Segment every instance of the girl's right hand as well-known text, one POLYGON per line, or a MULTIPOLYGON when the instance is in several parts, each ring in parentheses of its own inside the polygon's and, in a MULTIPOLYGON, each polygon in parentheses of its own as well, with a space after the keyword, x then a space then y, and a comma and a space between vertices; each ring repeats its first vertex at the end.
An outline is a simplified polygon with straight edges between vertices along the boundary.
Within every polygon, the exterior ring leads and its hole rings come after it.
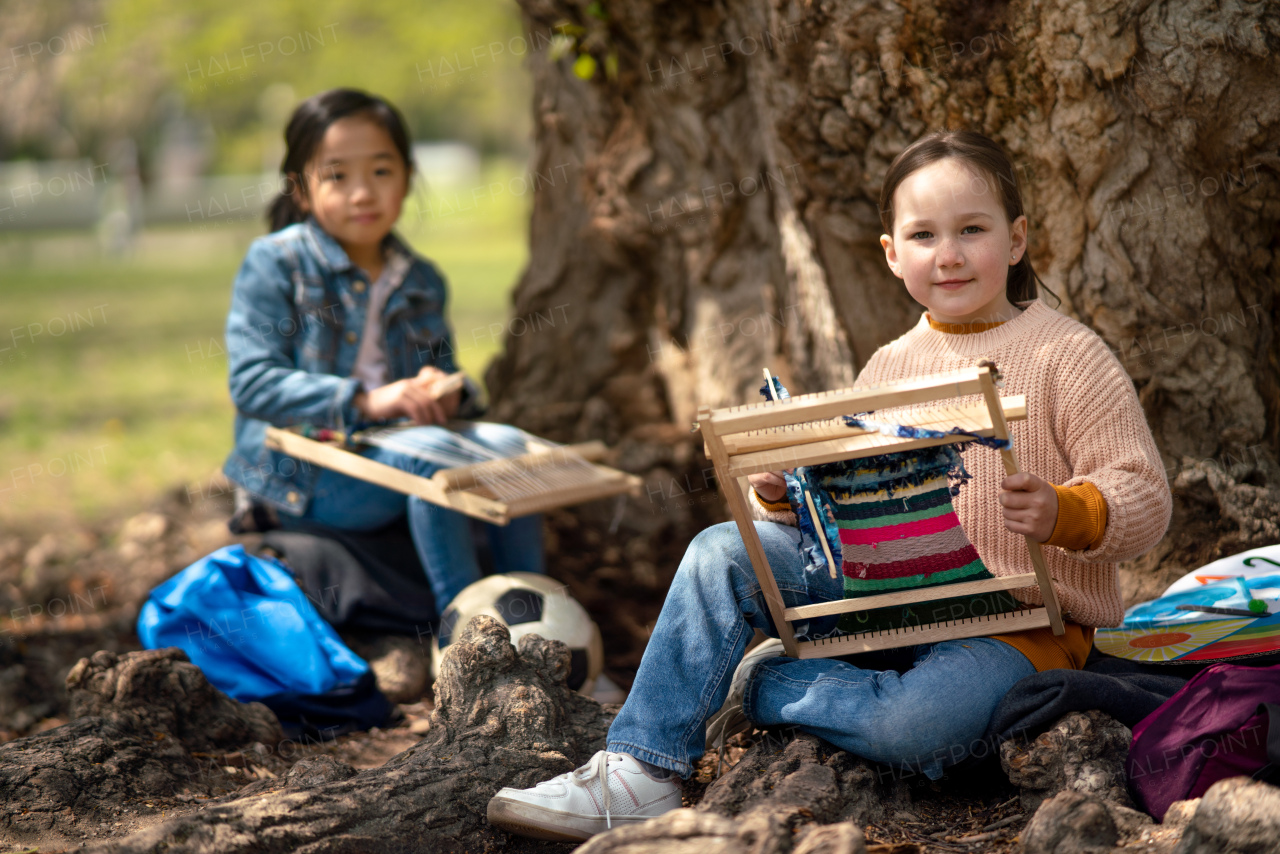
POLYGON ((749 475, 748 480, 752 488, 761 499, 767 502, 774 503, 782 501, 787 495, 786 482, 782 471, 777 472, 766 472, 749 475))
POLYGON ((381 421, 404 417, 411 419, 417 425, 444 424, 449 418, 440 402, 430 391, 431 386, 415 377, 400 380, 357 395, 354 400, 355 405, 366 419, 372 421, 381 421))

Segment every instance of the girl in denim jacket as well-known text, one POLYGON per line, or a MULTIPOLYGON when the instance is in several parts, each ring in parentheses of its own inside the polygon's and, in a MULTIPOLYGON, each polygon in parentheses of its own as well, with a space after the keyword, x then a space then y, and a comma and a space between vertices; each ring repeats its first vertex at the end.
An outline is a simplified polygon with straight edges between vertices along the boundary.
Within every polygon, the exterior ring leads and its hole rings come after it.
MULTIPOLYGON (((231 396, 236 407, 235 446, 223 469, 229 478, 277 512, 283 528, 302 520, 351 531, 376 531, 407 514, 411 535, 441 612, 461 589, 480 578, 470 524, 464 515, 345 475, 311 466, 264 446, 266 426, 310 425, 344 431, 356 423, 408 419, 417 425, 404 440, 416 448, 450 445, 456 434, 440 426, 453 417, 472 418, 480 413, 478 388, 468 378, 463 389, 442 396, 434 391, 440 379, 455 371, 453 337, 444 319, 446 285, 433 265, 413 252, 393 231, 414 169, 408 133, 400 113, 386 101, 355 90, 335 89, 314 96, 297 107, 286 128, 285 189, 267 212, 273 233, 253 241, 235 281, 226 332, 231 396)), ((540 517, 529 516, 503 526, 485 525, 497 570, 543 572, 540 517)), ((422 476, 431 476, 440 466, 389 448, 363 449, 364 457, 422 476)), ((468 439, 495 450, 511 443, 520 433, 504 424, 476 423, 459 431, 468 439)))

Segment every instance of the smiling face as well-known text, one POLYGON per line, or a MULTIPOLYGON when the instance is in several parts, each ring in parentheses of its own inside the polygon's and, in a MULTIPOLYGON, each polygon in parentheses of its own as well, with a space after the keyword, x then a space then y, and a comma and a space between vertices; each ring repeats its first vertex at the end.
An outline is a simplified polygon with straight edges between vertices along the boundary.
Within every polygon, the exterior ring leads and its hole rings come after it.
POLYGON ((893 193, 893 234, 880 237, 889 267, 903 281, 911 297, 927 308, 932 319, 943 323, 994 322, 1010 319, 1020 311, 1007 300, 1006 287, 1009 269, 1026 251, 1027 222, 1024 215, 1009 223, 999 192, 992 180, 953 157, 930 163, 905 177, 893 193))
POLYGON ((305 173, 306 197, 298 199, 301 209, 314 215, 322 228, 337 240, 354 263, 368 270, 381 266, 381 242, 392 229, 399 217, 408 186, 408 170, 391 137, 379 123, 360 116, 351 116, 337 120, 329 126, 305 173))

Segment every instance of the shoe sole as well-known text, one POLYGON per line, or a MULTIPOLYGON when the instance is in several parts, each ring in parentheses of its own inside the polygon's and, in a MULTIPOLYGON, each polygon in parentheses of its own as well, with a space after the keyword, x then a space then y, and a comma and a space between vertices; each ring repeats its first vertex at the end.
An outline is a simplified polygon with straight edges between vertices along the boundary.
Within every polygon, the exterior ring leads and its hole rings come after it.
MULTIPOLYGON (((543 841, 566 842, 582 842, 609 829, 604 819, 592 819, 559 812, 527 804, 502 801, 495 798, 488 803, 487 818, 489 824, 512 833, 543 841), (593 828, 565 826, 567 822, 576 821, 593 828), (547 816, 542 820, 537 816, 547 816)), ((612 828, 643 822, 655 816, 617 816, 612 819, 612 828)))

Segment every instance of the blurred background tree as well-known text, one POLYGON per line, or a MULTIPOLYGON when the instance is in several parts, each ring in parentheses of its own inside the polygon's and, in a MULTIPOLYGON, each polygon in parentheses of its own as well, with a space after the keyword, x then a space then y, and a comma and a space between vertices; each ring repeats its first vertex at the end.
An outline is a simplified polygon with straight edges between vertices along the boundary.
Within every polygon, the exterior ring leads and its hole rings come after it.
POLYGON ((35 3, 6 0, 0 6, 5 56, 0 57, 0 78, 8 78, 0 122, 0 159, 108 157, 115 139, 135 138, 145 178, 167 127, 185 117, 213 136, 212 171, 253 172, 278 165, 277 147, 286 117, 296 101, 336 85, 364 88, 388 98, 403 110, 418 140, 447 139, 469 142, 485 154, 523 155, 528 141, 531 87, 520 56, 529 49, 515 4, 501 0, 477 0, 465 3, 433 0, 408 5, 382 0, 353 4, 336 0, 255 3, 250 0, 193 0, 178 7, 155 0, 102 0, 74 3, 35 3))

